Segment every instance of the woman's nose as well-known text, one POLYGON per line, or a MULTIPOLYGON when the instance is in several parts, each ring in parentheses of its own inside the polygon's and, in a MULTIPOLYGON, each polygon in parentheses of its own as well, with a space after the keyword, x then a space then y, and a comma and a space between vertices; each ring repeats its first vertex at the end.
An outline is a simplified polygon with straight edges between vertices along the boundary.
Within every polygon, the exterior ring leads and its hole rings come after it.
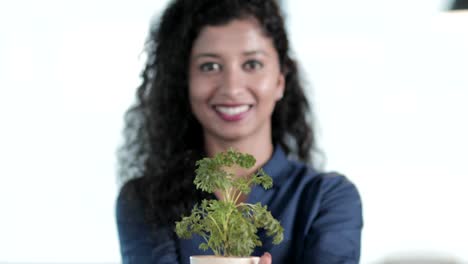
POLYGON ((221 86, 221 90, 223 94, 230 96, 237 95, 242 92, 242 91, 245 87, 246 81, 246 77, 244 72, 240 69, 232 67, 228 67, 224 72, 222 81, 221 86))

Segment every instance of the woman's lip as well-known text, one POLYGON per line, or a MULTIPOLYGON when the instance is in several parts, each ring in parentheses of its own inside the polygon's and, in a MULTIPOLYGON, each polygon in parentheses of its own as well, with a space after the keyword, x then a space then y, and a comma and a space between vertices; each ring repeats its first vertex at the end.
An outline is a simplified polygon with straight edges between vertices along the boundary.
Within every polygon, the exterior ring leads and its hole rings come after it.
POLYGON ((220 106, 225 107, 236 107, 246 105, 251 106, 254 104, 244 103, 216 103, 211 105, 214 107, 220 106))
MULTIPOLYGON (((239 104, 234 106, 232 105, 228 106, 224 105, 219 105, 213 107, 214 110, 222 120, 230 122, 239 121, 245 118, 249 113, 253 105, 239 104), (237 113, 228 113, 225 108, 224 111, 219 111, 221 110, 220 108, 224 108, 229 107, 233 108, 237 107, 238 108, 243 106, 247 106, 247 109, 241 112, 237 113)), ((242 109, 237 109, 240 110, 244 110, 242 109)))

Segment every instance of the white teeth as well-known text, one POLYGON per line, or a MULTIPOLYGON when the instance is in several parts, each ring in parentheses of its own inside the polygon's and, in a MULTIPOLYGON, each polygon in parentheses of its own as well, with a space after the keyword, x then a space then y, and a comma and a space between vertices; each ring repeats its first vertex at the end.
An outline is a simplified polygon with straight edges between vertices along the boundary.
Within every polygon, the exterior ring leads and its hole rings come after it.
POLYGON ((249 106, 247 105, 243 105, 239 106, 232 107, 220 106, 216 106, 216 110, 224 114, 229 115, 236 115, 245 112, 249 110, 249 106))

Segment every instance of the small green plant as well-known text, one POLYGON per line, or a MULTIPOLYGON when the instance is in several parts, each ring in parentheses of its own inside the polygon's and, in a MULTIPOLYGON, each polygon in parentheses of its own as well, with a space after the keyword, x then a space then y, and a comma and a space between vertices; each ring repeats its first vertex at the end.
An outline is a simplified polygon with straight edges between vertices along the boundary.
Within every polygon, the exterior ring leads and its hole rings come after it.
POLYGON ((196 176, 194 182, 197 188, 210 193, 218 192, 222 195, 222 199, 204 200, 193 208, 190 216, 183 217, 181 221, 176 222, 176 233, 180 238, 189 239, 194 234, 200 235, 205 241, 199 245, 199 249, 206 250, 210 248, 217 256, 232 256, 241 257, 250 256, 256 246, 263 245, 256 233, 259 228, 265 229, 268 236, 273 236, 273 244, 279 244, 283 238, 283 229, 279 222, 271 215, 266 206, 262 206, 260 203, 250 204, 239 202, 240 196, 249 194, 252 186, 260 184, 266 189, 271 188, 273 183, 271 178, 261 169, 257 172, 247 177, 239 177, 231 172, 238 167, 246 169, 252 168, 256 161, 252 155, 241 153, 230 149, 226 152, 219 153, 212 158, 204 158, 196 162, 196 176))

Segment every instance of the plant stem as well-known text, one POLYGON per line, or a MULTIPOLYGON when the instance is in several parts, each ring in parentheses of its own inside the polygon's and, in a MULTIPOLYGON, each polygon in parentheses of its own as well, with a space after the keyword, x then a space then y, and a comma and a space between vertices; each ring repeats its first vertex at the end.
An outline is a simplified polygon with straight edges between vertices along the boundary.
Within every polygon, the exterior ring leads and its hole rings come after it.
POLYGON ((240 192, 239 190, 238 193, 234 201, 234 203, 236 206, 239 199, 242 194, 241 190, 240 192))
POLYGON ((222 234, 223 233, 221 229, 218 225, 215 219, 210 215, 207 216, 213 221, 213 222, 218 229, 218 231, 222 234))

